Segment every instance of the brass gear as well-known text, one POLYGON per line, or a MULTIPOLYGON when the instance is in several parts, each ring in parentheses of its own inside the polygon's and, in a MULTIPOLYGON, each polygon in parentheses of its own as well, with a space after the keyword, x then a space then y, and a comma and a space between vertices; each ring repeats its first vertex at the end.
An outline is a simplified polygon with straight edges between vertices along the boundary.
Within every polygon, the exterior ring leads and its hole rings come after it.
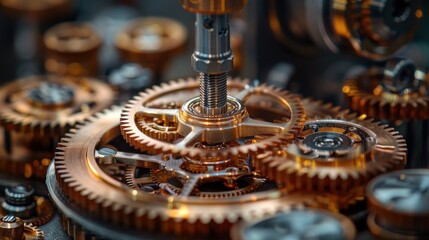
POLYGON ((82 79, 73 81, 69 79, 55 76, 36 76, 21 79, 8 84, 0 88, 0 107, 2 110, 0 114, 0 123, 8 129, 18 132, 31 133, 37 136, 59 137, 76 124, 83 121, 95 113, 100 111, 108 107, 113 103, 115 94, 109 86, 103 83, 93 79, 82 79))
POLYGON ((41 230, 37 228, 37 227, 30 223, 25 223, 24 226, 24 232, 25 240, 43 240, 44 238, 44 232, 41 230))
POLYGON ((8 215, 4 216, 0 219, 0 238, 3 239, 13 240, 17 239, 22 240, 44 240, 44 232, 33 225, 28 223, 24 223, 20 218, 14 216, 8 215))
MULTIPOLYGON (((420 120, 429 119, 429 89, 425 84, 421 84, 417 89, 410 89, 401 94, 387 91, 383 87, 381 82, 384 77, 384 70, 380 68, 371 68, 366 72, 351 78, 344 83, 342 90, 345 97, 345 101, 352 111, 358 112, 360 114, 365 114, 371 118, 380 119, 384 119, 393 121, 402 120, 420 120)), ((417 81, 428 82, 428 75, 422 71, 416 70, 417 81)))
POLYGON ((292 140, 301 127, 305 117, 303 109, 298 97, 267 86, 249 87, 237 80, 229 81, 228 88, 230 94, 235 89, 237 98, 229 97, 228 112, 223 116, 209 117, 199 113, 198 98, 191 99, 184 104, 180 110, 168 110, 152 108, 153 102, 162 101, 165 95, 170 96, 180 96, 184 93, 198 91, 200 82, 193 79, 188 79, 157 86, 142 93, 126 105, 121 116, 121 131, 127 142, 138 150, 145 151, 171 153, 183 156, 200 157, 209 156, 234 156, 242 154, 256 153, 268 148, 292 140), (241 103, 245 103, 254 96, 261 98, 269 98, 273 101, 278 102, 291 117, 287 123, 277 123, 257 121, 249 117, 246 108, 241 103), (143 133, 136 124, 142 116, 154 116, 171 120, 178 122, 178 129, 181 136, 185 136, 181 141, 173 143, 158 140, 143 133), (222 151, 209 151, 190 146, 196 142, 208 142, 209 144, 232 141, 242 138, 258 135, 267 135, 264 139, 235 147, 228 148, 222 151))
MULTIPOLYGON (((150 117, 144 117, 139 120, 138 125, 140 126, 141 130, 144 134, 156 139, 169 142, 173 141, 181 137, 177 130, 177 124, 173 121, 169 121, 166 119, 150 117)), ((161 106, 157 106, 157 108, 166 109, 179 109, 182 103, 178 104, 176 103, 177 99, 175 102, 171 102, 166 104, 162 104, 161 106)))
MULTIPOLYGON (((221 199, 205 199, 189 196, 168 196, 154 195, 133 189, 109 176, 98 165, 126 161, 129 165, 146 166, 155 162, 138 160, 143 155, 139 153, 114 151, 103 149, 103 146, 114 140, 118 146, 121 137, 119 124, 120 108, 115 108, 98 114, 85 125, 80 126, 65 137, 59 145, 55 160, 55 173, 58 187, 65 196, 79 207, 101 220, 127 227, 183 236, 226 236, 232 223, 240 219, 251 219, 271 214, 307 204, 314 204, 311 200, 303 198, 299 195, 290 195, 283 191, 271 190, 234 197, 221 199)), ((126 143, 122 141, 122 146, 129 148, 126 143)))
POLYGON ((382 125, 371 120, 353 120, 347 121, 335 119, 319 120, 307 121, 303 129, 295 141, 274 154, 268 153, 258 155, 254 164, 257 171, 275 181, 288 190, 296 190, 317 193, 331 193, 337 195, 345 195, 352 192, 357 196, 363 197, 363 188, 370 179, 382 173, 401 168, 406 164, 406 144, 401 135, 386 125, 382 125))

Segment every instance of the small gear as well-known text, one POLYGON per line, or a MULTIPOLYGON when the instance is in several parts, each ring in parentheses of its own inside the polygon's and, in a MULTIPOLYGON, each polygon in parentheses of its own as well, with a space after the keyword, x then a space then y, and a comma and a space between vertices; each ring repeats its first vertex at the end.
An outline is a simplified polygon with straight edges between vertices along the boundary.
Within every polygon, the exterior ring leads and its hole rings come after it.
POLYGON ((266 86, 250 87, 236 80, 229 81, 228 89, 230 94, 236 97, 229 97, 228 104, 228 111, 223 115, 212 118, 201 113, 197 97, 193 98, 182 105, 181 109, 159 109, 151 107, 155 103, 169 98, 164 96, 173 97, 187 95, 185 93, 199 91, 199 82, 193 79, 186 80, 181 80, 150 89, 136 97, 125 106, 121 118, 121 132, 129 144, 139 150, 161 153, 162 152, 194 157, 217 156, 235 156, 241 154, 256 153, 268 148, 291 140, 297 133, 301 127, 305 117, 302 105, 297 97, 288 93, 266 86), (178 131, 182 138, 172 143, 153 138, 143 133, 138 127, 139 118, 148 116, 161 118, 178 122, 178 131), (280 123, 260 121, 250 118, 246 108, 246 102, 251 99, 267 99, 283 107, 283 111, 289 112, 290 117, 287 122, 280 123), (266 135, 264 139, 235 147, 228 148, 221 151, 209 151, 192 146, 198 142, 206 142, 210 144, 233 141, 240 139, 257 136, 255 135, 266 135))
POLYGON ((401 168, 406 164, 406 146, 405 141, 397 132, 385 125, 381 125, 370 120, 355 120, 347 121, 335 119, 315 120, 306 122, 304 127, 295 142, 289 144, 274 154, 268 153, 258 155, 255 161, 255 169, 262 175, 269 177, 285 188, 291 190, 296 190, 308 192, 327 193, 342 195, 352 192, 358 196, 363 196, 363 188, 368 181, 379 174, 401 168))
MULTIPOLYGON (((55 175, 48 174, 47 182, 58 180, 57 185, 63 195, 81 209, 89 212, 100 220, 139 230, 146 230, 184 236, 226 236, 232 223, 240 219, 251 219, 268 215, 296 207, 315 203, 299 194, 291 195, 283 191, 269 190, 220 199, 207 199, 184 194, 190 187, 183 186, 180 196, 172 194, 168 196, 152 194, 129 187, 104 172, 100 165, 112 163, 123 163, 140 167, 160 166, 164 164, 164 170, 175 169, 180 175, 180 168, 183 158, 163 158, 157 155, 147 155, 129 150, 129 146, 122 140, 119 121, 120 109, 116 108, 96 115, 87 124, 80 126, 65 137, 59 145, 55 160, 55 175), (113 144, 116 148, 103 148, 107 144, 113 144), (120 152, 124 147, 128 152, 120 152)), ((224 169, 231 176, 241 176, 235 174, 236 169, 224 169)))
POLYGON ((21 240, 44 240, 44 232, 33 225, 28 223, 24 223, 20 218, 10 215, 5 215, 0 220, 0 239, 9 239, 13 240, 17 239, 21 240))
POLYGON ((108 85, 93 79, 82 79, 74 81, 65 78, 52 76, 36 76, 18 80, 3 86, 0 90, 0 107, 2 110, 0 114, 0 122, 6 129, 18 132, 31 133, 37 136, 42 136, 57 137, 63 135, 66 131, 77 123, 82 122, 93 114, 102 110, 108 107, 113 103, 115 94, 108 85))
POLYGON ((37 228, 37 227, 30 223, 25 223, 24 226, 24 232, 25 240, 43 240, 44 238, 44 232, 41 230, 37 228))
MULTIPOLYGON (((168 121, 167 119, 148 117, 144 117, 139 120, 138 124, 141 128, 141 131, 146 135, 150 136, 152 138, 158 139, 164 141, 171 142, 179 138, 180 134, 178 133, 177 124, 175 121, 168 121)), ((181 104, 177 104, 174 102, 169 102, 171 103, 164 104, 160 106, 156 106, 156 108, 165 109, 176 109, 180 108, 181 104)))
POLYGON ((427 75, 424 71, 412 69, 411 63, 405 59, 393 59, 397 67, 388 65, 384 68, 372 68, 363 73, 351 78, 344 83, 342 90, 344 94, 346 102, 351 109, 361 114, 365 114, 371 118, 395 121, 400 120, 422 120, 429 119, 429 89, 425 83, 429 81, 427 75), (398 70, 394 68, 403 68, 398 70))

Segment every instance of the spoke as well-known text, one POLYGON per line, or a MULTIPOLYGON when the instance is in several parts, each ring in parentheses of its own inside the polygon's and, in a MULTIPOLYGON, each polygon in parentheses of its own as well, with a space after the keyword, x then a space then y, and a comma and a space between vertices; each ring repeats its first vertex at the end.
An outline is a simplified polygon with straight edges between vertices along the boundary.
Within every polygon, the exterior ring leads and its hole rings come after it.
POLYGON ((192 175, 194 176, 190 176, 188 180, 185 183, 182 189, 181 196, 189 196, 195 188, 196 187, 199 180, 199 175, 192 175))
POLYGON ((246 98, 250 96, 250 95, 253 91, 254 88, 247 85, 243 90, 237 93, 234 97, 238 99, 243 102, 245 102, 246 98))
POLYGON ((274 135, 279 133, 283 131, 287 128, 289 123, 274 123, 256 120, 249 118, 247 118, 241 125, 241 137, 245 137, 259 135, 274 135))
POLYGON ((196 127, 191 130, 191 131, 188 135, 178 142, 175 143, 177 147, 186 147, 190 145, 199 141, 200 141, 202 134, 204 130, 200 128, 196 127))
POLYGON ((179 111, 178 109, 166 109, 150 108, 142 106, 141 106, 137 114, 141 116, 157 118, 163 119, 169 121, 176 121, 179 111))
POLYGON ((150 155, 133 153, 125 152, 121 152, 119 151, 115 153, 114 157, 117 162, 123 163, 129 165, 140 167, 151 168, 155 168, 163 164, 163 163, 162 159, 160 155, 150 155))

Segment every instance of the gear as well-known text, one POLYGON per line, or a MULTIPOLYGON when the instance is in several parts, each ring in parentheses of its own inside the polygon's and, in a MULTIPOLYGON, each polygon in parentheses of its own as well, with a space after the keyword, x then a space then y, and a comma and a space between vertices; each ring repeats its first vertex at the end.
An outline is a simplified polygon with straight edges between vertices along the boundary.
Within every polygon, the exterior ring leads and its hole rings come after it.
POLYGON ((44 240, 44 233, 31 224, 25 223, 19 218, 11 215, 6 215, 8 216, 3 216, 0 220, 0 239, 9 239, 13 240, 17 239, 22 240, 44 240))
POLYGON ((429 208, 427 204, 429 197, 427 192, 429 188, 429 169, 407 169, 381 175, 369 183, 366 190, 370 212, 368 219, 368 227, 373 234, 380 239, 427 239, 428 236, 429 208))
MULTIPOLYGON (((407 86, 399 91, 393 91, 384 84, 385 78, 384 69, 377 68, 373 68, 364 73, 359 75, 346 81, 342 89, 345 96, 345 101, 352 110, 376 119, 384 119, 393 121, 402 120, 420 120, 429 119, 429 89, 424 83, 417 86, 407 86)), ((428 77, 423 71, 417 70, 413 76, 417 76, 416 80, 411 83, 428 81, 428 77)))
POLYGON ((24 232, 25 240, 43 240, 44 238, 44 232, 32 224, 28 223, 25 223, 24 226, 24 232))
POLYGON ((307 192, 330 193, 342 196, 349 193, 359 196, 363 196, 363 188, 370 179, 382 173, 401 168, 406 164, 406 144, 402 137, 391 128, 368 120, 355 120, 349 121, 329 119, 308 121, 295 142, 288 145, 278 152, 273 154, 267 153, 258 155, 255 161, 255 169, 261 174, 274 180, 288 190, 298 190, 307 192))
POLYGON ((147 150, 158 153, 167 152, 184 156, 196 157, 215 156, 234 156, 242 154, 256 153, 268 148, 292 140, 301 127, 305 117, 304 111, 297 97, 267 86, 249 87, 235 80, 229 82, 230 95, 234 96, 234 88, 236 97, 228 97, 228 111, 222 115, 211 117, 200 112, 198 98, 194 98, 183 104, 180 110, 172 109, 157 109, 152 107, 154 102, 163 101, 166 95, 172 97, 184 95, 189 91, 193 92, 198 90, 199 82, 192 79, 186 80, 181 80, 150 89, 136 97, 125 106, 121 116, 121 131, 125 139, 135 148, 143 151, 147 150), (177 122, 178 131, 182 139, 173 143, 157 140, 143 133, 138 127, 139 118, 148 116, 161 118, 177 122), (256 99, 268 99, 281 105, 284 111, 290 113, 290 120, 285 123, 278 123, 259 121, 250 118, 245 106, 251 98, 256 99), (257 135, 266 135, 264 139, 235 147, 227 148, 220 151, 209 151, 192 146, 198 142, 205 142, 211 144, 233 141, 257 135))
MULTIPOLYGON (((169 121, 166 119, 150 117, 144 117, 139 120, 138 125, 140 126, 141 130, 144 134, 149 136, 152 138, 158 139, 164 141, 171 142, 181 137, 177 130, 177 123, 173 121, 169 121)), ((174 102, 170 102, 172 103, 164 104, 161 106, 156 106, 156 108, 167 109, 176 109, 180 108, 181 104, 179 105, 174 102)))
MULTIPOLYGON (((103 147, 111 142, 118 149, 129 148, 121 138, 118 118, 121 109, 116 108, 99 114, 87 124, 82 126, 68 134, 59 145, 55 160, 55 173, 58 186, 66 197, 79 207, 101 220, 127 227, 180 235, 215 236, 225 236, 228 232, 231 224, 239 219, 251 219, 286 210, 292 207, 315 203, 298 195, 289 195, 285 192, 274 190, 270 190, 221 199, 207 199, 184 194, 185 191, 193 194, 195 175, 186 182, 179 196, 172 194, 168 196, 152 194, 130 188, 106 174, 100 166, 104 164, 123 163, 140 167, 156 168, 169 170, 174 168, 179 177, 191 173, 184 174, 180 167, 185 159, 181 157, 177 158, 173 157, 167 158, 157 155, 146 155, 139 153, 127 152, 103 147)), ((219 178, 225 172, 229 176, 242 176, 237 173, 237 169, 226 169, 217 171, 219 178)))
POLYGON ((73 81, 63 78, 52 76, 40 76, 36 77, 30 77, 18 80, 3 86, 0 90, 0 107, 2 110, 0 114, 0 123, 8 129, 18 132, 32 133, 37 136, 44 136, 55 137, 62 136, 66 131, 77 123, 82 122, 93 114, 110 106, 114 99, 114 92, 105 84, 93 79, 81 79, 77 81, 73 81))

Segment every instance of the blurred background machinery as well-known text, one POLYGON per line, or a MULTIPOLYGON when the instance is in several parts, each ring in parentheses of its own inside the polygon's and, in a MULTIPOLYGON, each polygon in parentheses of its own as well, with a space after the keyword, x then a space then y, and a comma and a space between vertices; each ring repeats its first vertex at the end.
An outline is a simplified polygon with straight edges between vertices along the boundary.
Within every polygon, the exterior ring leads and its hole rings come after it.
POLYGON ((428 202, 429 131, 429 42, 427 13, 429 2, 421 0, 266 0, 159 0, 155 2, 148 0, 0 0, 0 122, 2 134, 0 140, 0 239, 117 239, 188 238, 277 239, 290 237, 294 239, 428 239, 428 202))

